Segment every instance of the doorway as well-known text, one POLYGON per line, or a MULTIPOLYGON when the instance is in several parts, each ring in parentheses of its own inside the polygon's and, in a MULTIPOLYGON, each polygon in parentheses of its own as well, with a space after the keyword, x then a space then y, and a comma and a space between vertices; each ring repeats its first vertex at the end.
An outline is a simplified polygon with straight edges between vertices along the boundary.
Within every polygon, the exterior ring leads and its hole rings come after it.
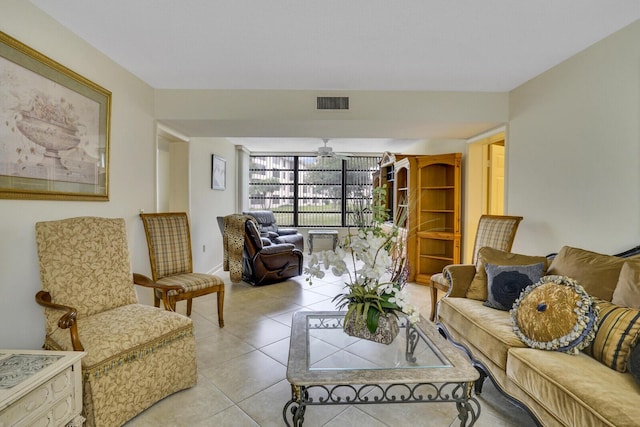
POLYGON ((502 140, 488 144, 487 155, 486 173, 487 179, 487 214, 496 215, 504 215, 504 188, 505 170, 504 166, 505 160, 505 154, 504 137, 502 140))
POLYGON ((462 262, 471 263, 476 231, 480 216, 484 214, 503 215, 505 211, 505 187, 506 183, 505 164, 505 130, 495 130, 497 131, 470 140, 468 145, 465 174, 466 178, 464 222, 465 226, 463 237, 463 251, 462 262))
POLYGON ((156 177, 157 189, 156 212, 189 212, 190 202, 189 169, 189 144, 188 139, 159 124, 157 131, 157 144, 156 177))

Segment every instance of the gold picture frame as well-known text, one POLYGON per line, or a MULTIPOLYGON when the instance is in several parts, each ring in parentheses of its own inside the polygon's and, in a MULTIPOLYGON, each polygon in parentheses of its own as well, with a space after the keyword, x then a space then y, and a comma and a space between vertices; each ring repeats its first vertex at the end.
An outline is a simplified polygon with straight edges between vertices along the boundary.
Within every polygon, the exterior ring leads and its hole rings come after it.
POLYGON ((11 199, 74 200, 109 201, 109 161, 111 93, 80 75, 0 31, 0 198, 11 199))

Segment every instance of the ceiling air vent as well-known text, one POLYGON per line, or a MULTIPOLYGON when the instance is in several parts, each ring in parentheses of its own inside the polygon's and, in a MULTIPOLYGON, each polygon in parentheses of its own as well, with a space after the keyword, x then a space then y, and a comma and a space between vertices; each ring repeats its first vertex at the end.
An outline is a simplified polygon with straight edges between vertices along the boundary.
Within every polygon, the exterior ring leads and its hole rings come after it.
POLYGON ((317 110, 349 110, 349 97, 317 97, 317 110))

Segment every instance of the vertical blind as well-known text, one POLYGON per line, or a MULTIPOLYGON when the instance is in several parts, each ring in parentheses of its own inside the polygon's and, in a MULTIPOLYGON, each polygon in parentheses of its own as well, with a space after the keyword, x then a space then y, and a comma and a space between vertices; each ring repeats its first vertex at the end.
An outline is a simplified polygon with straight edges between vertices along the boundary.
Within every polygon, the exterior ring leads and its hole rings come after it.
POLYGON ((251 210, 268 209, 274 212, 278 224, 282 226, 323 227, 342 227, 355 225, 352 211, 367 208, 371 205, 373 184, 372 173, 379 169, 380 156, 327 157, 305 156, 271 156, 257 155, 251 157, 249 189, 251 210))

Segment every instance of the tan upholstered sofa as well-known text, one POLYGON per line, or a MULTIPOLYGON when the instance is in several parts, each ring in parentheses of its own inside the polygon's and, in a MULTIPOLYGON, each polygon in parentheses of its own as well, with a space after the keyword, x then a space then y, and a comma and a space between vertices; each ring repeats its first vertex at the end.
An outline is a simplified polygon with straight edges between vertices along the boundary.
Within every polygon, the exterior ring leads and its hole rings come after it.
MULTIPOLYGON (((501 311, 484 305, 483 295, 473 295, 477 290, 477 274, 484 265, 454 265, 446 268, 444 273, 449 275, 452 285, 447 295, 438 303, 437 324, 440 332, 465 349, 482 376, 476 384, 476 392, 481 392, 482 382, 487 375, 502 392, 529 411, 540 424, 546 426, 637 426, 640 422, 640 386, 634 377, 638 373, 620 372, 591 356, 596 342, 576 355, 530 348, 521 341, 515 333, 509 311, 501 311)), ((545 273, 575 278, 590 295, 602 302, 614 300, 617 305, 607 304, 635 319, 639 317, 639 310, 616 308, 620 305, 637 305, 640 272, 639 247, 613 257, 575 248, 563 247, 556 257, 548 260, 545 273)), ((637 339, 638 323, 624 326, 633 336, 626 336, 631 351, 637 339)), ((625 370, 625 353, 614 347, 609 352, 618 358, 620 370, 625 370)), ((596 341, 608 333, 609 324, 599 324, 596 341)), ((522 260, 512 259, 510 265, 523 264, 522 260)), ((601 315, 598 322, 604 321, 601 315)))

